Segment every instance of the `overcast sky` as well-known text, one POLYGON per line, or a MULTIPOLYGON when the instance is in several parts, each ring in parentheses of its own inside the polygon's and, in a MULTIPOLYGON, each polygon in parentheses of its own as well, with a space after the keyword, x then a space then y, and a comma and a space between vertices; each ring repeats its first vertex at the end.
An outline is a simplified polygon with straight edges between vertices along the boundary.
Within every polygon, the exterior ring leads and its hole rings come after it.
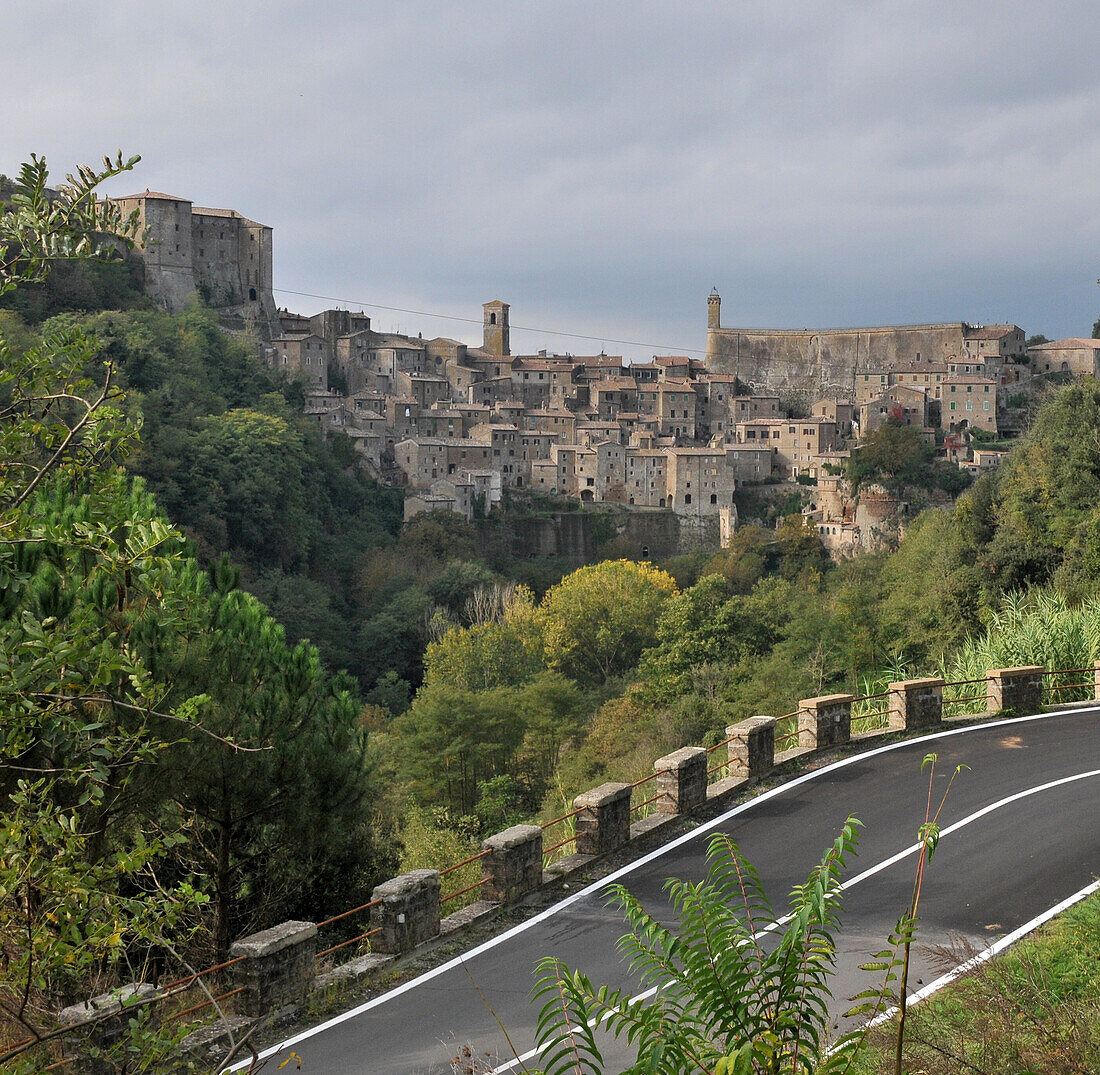
MULTIPOLYGON (((949 320, 1008 321, 1049 336, 1088 335, 1100 310, 1100 63, 1100 5, 1093 0, 684 2, 320 2, 18 0, 4 15, 0 77, 0 170, 10 173, 32 152, 45 153, 55 174, 119 148, 144 157, 136 172, 108 189, 118 195, 148 188, 231 209, 274 227, 277 303, 307 314, 336 303, 291 292, 480 320, 480 303, 497 297, 512 304, 511 321, 543 332, 513 331, 513 350, 608 351, 638 358, 705 347, 706 295, 717 285, 725 326, 825 327, 949 320), (592 335, 596 342, 551 335, 550 329, 592 335)), ((365 307, 378 328, 479 340, 479 325, 365 307)))

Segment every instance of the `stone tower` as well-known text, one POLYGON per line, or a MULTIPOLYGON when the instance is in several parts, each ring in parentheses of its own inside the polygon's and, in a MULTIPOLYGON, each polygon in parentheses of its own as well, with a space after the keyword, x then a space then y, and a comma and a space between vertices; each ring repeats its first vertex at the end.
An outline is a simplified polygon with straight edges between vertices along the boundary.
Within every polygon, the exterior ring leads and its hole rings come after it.
POLYGON ((720 328, 720 310, 721 298, 715 287, 710 294, 707 301, 708 313, 708 329, 716 329, 720 328))
POLYGON ((509 305, 499 300, 494 300, 483 305, 483 347, 487 352, 500 357, 510 356, 509 325, 509 305))

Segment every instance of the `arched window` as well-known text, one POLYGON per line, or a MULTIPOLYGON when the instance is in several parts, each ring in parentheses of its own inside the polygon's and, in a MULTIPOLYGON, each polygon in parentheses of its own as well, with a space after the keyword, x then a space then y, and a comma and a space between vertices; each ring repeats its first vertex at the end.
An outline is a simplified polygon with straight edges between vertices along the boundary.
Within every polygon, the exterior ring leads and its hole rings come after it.
POLYGON ((490 314, 490 325, 496 325, 496 312, 490 314))
POLYGON ((255 288, 249 288, 249 297, 250 301, 257 301, 257 292, 255 288))

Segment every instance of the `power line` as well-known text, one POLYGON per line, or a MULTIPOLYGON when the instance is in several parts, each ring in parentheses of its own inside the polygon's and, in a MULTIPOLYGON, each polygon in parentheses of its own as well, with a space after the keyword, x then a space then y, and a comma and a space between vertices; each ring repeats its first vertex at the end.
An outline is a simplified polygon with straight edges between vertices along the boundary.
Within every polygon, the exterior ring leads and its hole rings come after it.
MULTIPOLYGON (((694 353, 706 356, 706 349, 692 348, 679 348, 636 341, 621 340, 556 330, 511 324, 511 330, 530 332, 545 335, 566 337, 600 343, 643 348, 657 353, 674 354, 694 353)), ((482 320, 452 315, 395 307, 374 303, 276 288, 272 288, 275 293, 305 297, 342 304, 349 307, 355 306, 425 317, 435 318, 476 325, 482 325, 482 320)))

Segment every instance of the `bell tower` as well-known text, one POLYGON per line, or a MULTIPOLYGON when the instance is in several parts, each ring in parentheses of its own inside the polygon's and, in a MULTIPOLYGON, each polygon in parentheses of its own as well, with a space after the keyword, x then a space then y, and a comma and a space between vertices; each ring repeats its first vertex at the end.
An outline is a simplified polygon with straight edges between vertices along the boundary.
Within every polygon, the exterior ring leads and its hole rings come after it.
POLYGON ((483 303, 483 349, 499 357, 510 356, 509 325, 509 305, 499 300, 483 303))
POLYGON ((720 308, 721 300, 716 288, 713 288, 707 300, 708 318, 708 330, 720 328, 720 308))

